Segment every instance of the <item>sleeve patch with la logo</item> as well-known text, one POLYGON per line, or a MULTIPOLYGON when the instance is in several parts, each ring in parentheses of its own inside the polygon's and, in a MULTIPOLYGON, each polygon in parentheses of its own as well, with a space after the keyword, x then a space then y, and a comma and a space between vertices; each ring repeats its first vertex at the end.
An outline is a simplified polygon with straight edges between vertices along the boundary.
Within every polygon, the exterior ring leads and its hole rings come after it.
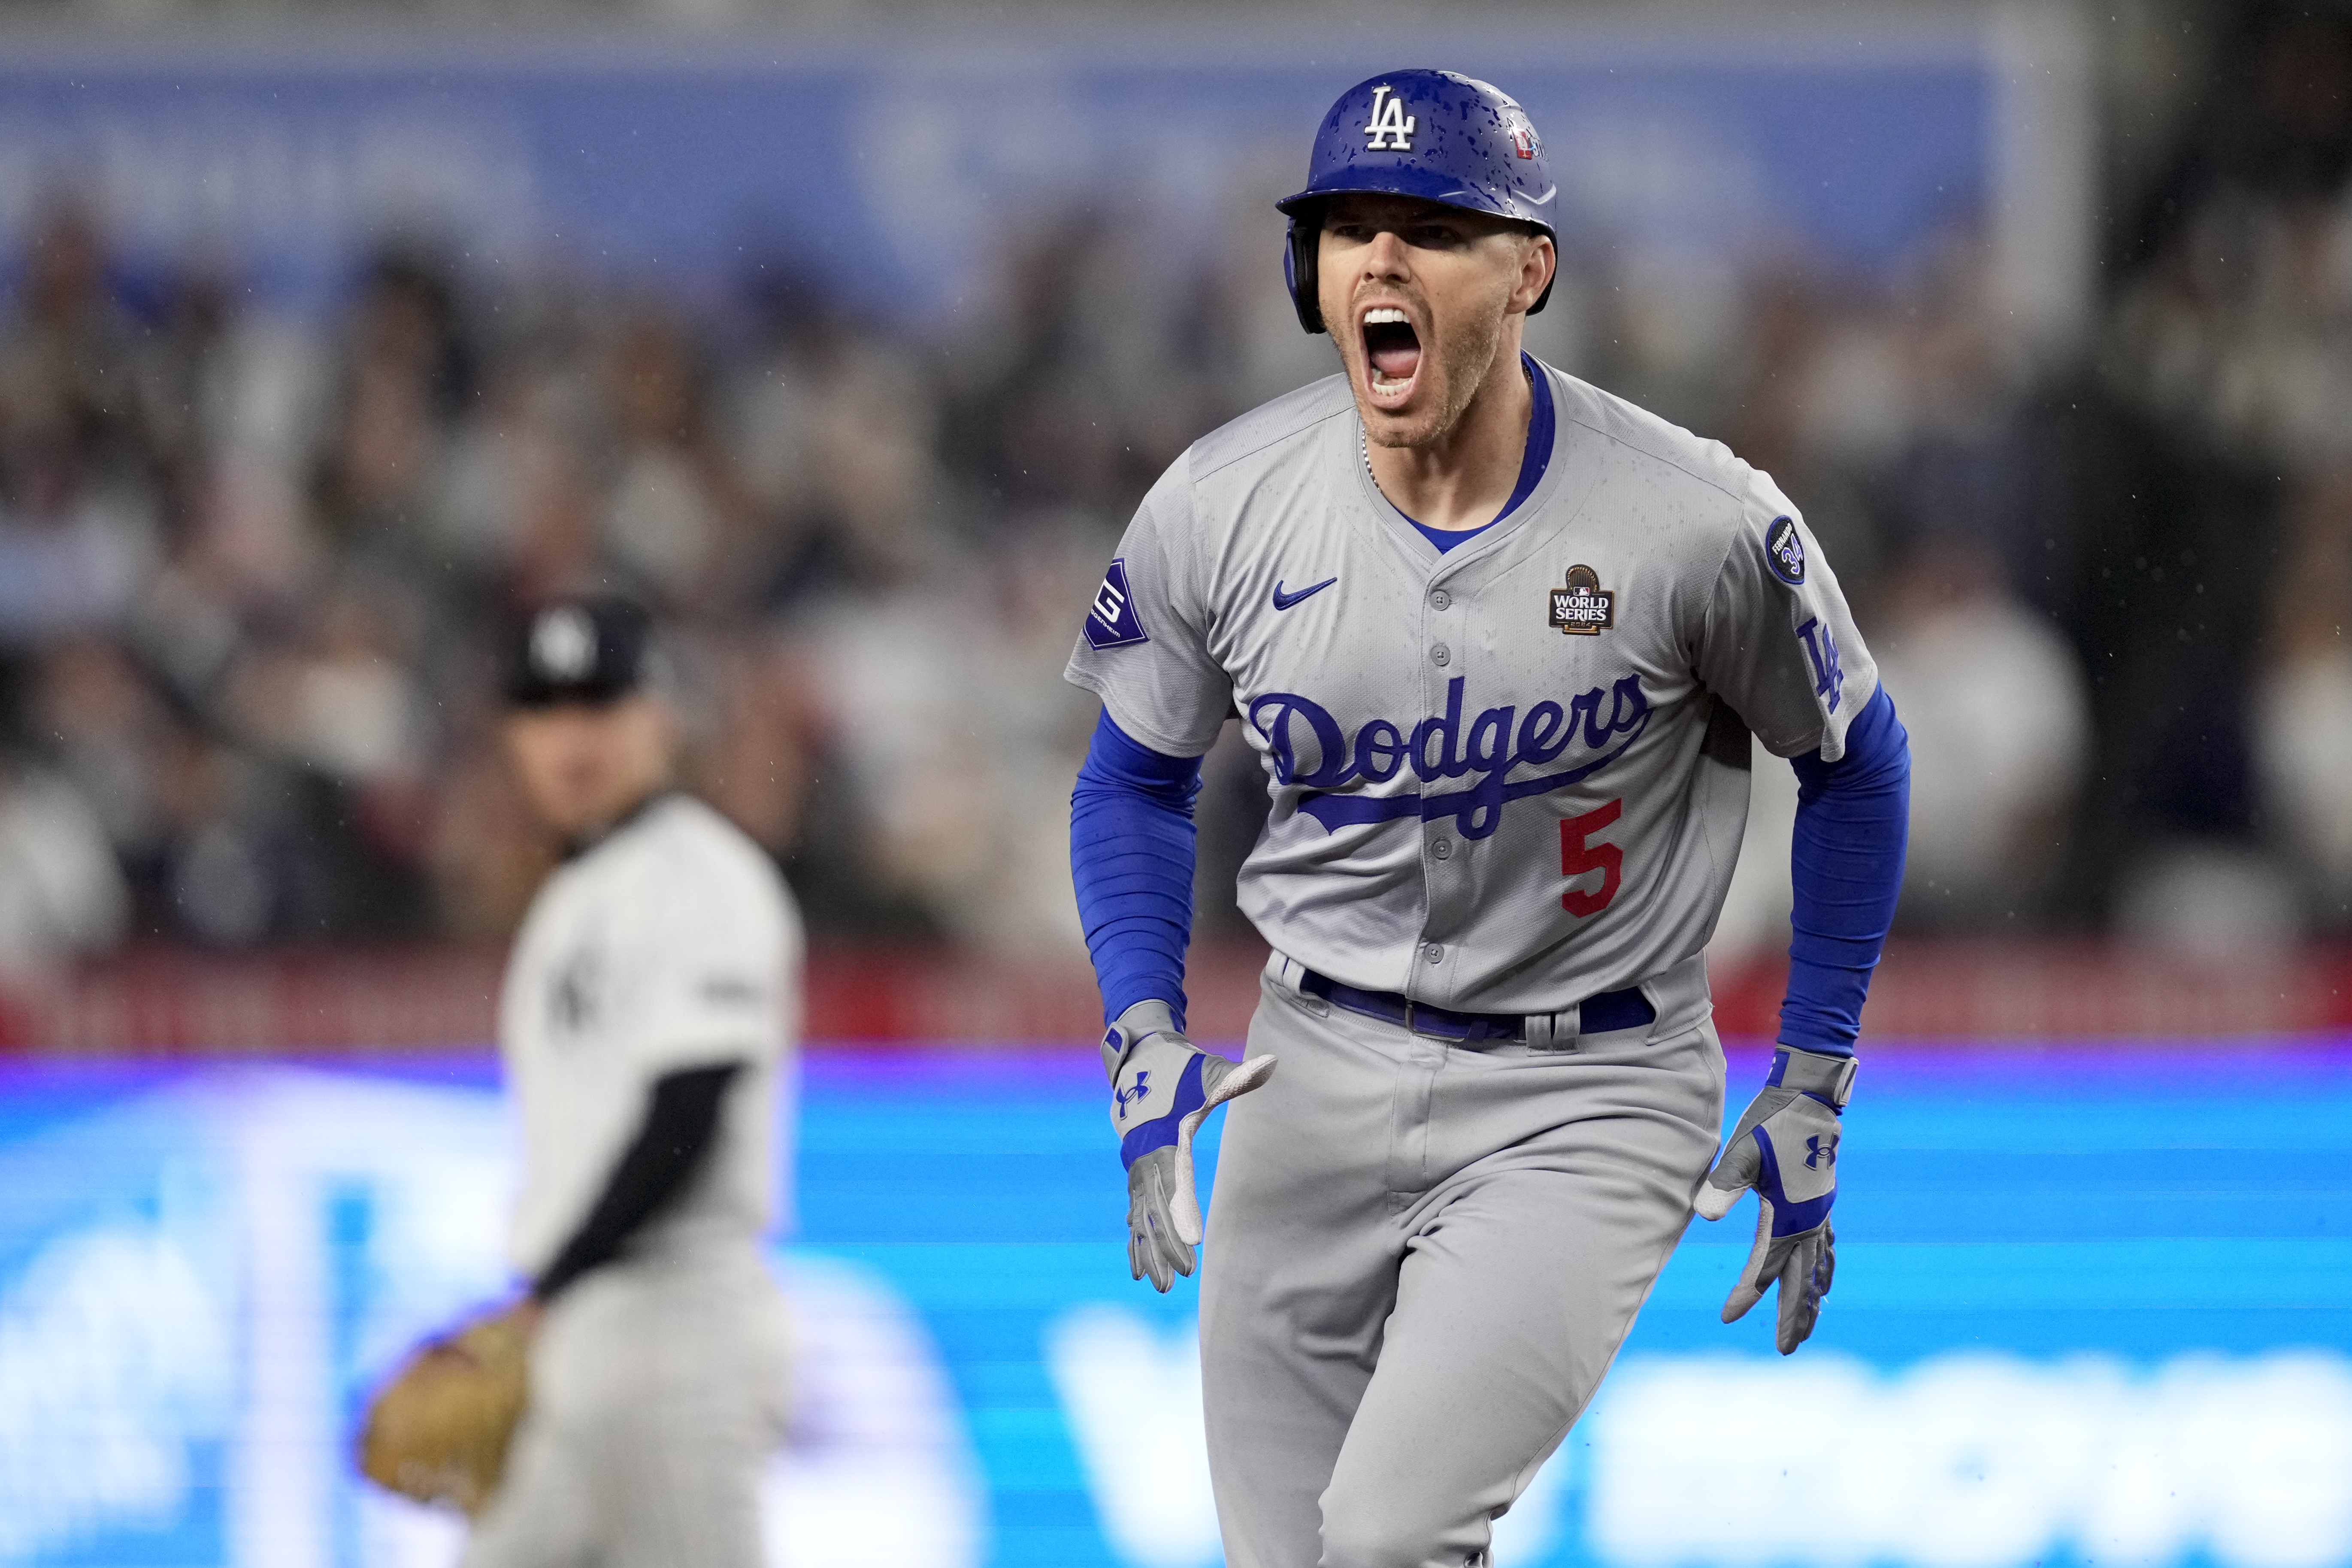
POLYGON ((1844 678, 1840 647, 1832 630, 1813 617, 1806 620, 1797 630, 1815 675, 1814 693, 1825 700, 1828 710, 1834 711, 1840 703, 1844 678))
POLYGON ((1374 88, 1370 121, 1362 129, 1368 133, 1367 151, 1412 152, 1412 137, 1417 126, 1417 117, 1405 115, 1403 100, 1394 95, 1390 86, 1383 85, 1374 88))
POLYGON ((1565 587, 1549 590, 1549 624, 1567 635, 1594 636, 1612 626, 1615 592, 1601 587, 1596 572, 1590 565, 1578 564, 1567 569, 1565 587))

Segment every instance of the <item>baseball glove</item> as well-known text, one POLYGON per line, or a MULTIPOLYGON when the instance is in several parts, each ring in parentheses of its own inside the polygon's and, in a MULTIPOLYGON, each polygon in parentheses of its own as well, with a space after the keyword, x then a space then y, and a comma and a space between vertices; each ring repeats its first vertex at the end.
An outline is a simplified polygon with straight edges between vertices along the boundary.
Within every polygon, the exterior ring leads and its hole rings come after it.
POLYGON ((471 1320, 420 1346, 373 1399, 358 1439, 358 1458, 362 1474, 387 1489, 423 1502, 449 1504, 475 1516, 485 1507, 499 1481, 512 1434, 526 1402, 530 1331, 520 1308, 511 1308, 471 1320))

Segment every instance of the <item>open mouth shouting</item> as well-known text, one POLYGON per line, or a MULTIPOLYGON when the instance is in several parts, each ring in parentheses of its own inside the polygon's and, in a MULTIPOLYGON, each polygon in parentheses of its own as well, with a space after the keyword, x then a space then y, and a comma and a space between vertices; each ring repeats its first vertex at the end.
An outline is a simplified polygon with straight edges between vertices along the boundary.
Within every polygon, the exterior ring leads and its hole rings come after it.
POLYGON ((1401 404, 1412 392, 1422 363, 1423 347, 1417 331, 1402 310, 1390 306, 1376 306, 1363 312, 1360 324, 1364 349, 1368 392, 1376 404, 1391 405, 1401 404))

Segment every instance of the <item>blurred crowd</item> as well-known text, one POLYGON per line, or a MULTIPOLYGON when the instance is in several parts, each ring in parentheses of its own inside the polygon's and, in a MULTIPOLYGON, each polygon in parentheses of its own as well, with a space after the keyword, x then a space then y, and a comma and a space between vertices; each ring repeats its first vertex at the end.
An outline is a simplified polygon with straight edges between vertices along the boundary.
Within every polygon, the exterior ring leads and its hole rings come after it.
POLYGON ((599 584, 635 591, 663 612, 688 711, 688 779, 779 855, 825 930, 1024 942, 1057 918, 1055 770, 1083 740, 1087 716, 1049 681, 1097 567, 1108 508, 1174 439, 1129 461, 1130 429, 1089 439, 1100 404, 1067 366, 1094 349, 1049 317, 1060 282, 1038 279, 1039 318, 982 370, 964 346, 937 356, 840 317, 793 279, 756 277, 717 315, 691 321, 674 300, 551 278, 467 278, 427 251, 392 247, 372 259, 336 320, 302 325, 248 313, 227 278, 190 269, 141 295, 118 276, 89 217, 59 202, 20 266, 0 344, 0 661, 5 664, 6 807, 0 814, 0 926, 20 952, 154 937, 221 944, 504 933, 551 857, 519 808, 498 752, 488 653, 502 616, 544 593, 599 584))
MULTIPOLYGON (((1051 213, 1005 232, 990 307, 923 332, 857 318, 790 268, 751 268, 721 295, 673 296, 542 268, 485 272, 423 245, 386 244, 324 321, 266 315, 217 262, 131 277, 89 212, 61 195, 11 268, 0 321, 0 966, 152 939, 221 946, 504 934, 554 853, 520 812, 498 753, 488 650, 499 614, 548 590, 606 584, 643 594, 670 624, 688 710, 689 779, 779 857, 821 933, 1034 950, 1077 942, 1066 868, 1066 789, 1094 715, 1059 670, 1109 547, 1143 489, 1193 436, 1329 366, 1329 349, 1291 328, 1257 228, 1139 290, 1154 260, 1116 226, 1051 213)), ((1785 253, 1702 276, 1577 243, 1531 348, 1733 447, 1802 504, 1856 605, 1917 754, 1906 925, 1916 931, 2105 928, 2230 944, 2352 923, 2352 36, 2341 23, 2293 18, 2245 24, 2152 183, 2110 193, 2096 320, 2081 351, 2053 360, 2019 339, 1990 295, 1984 234, 1958 220, 1891 277, 1857 277, 1785 253)), ((1229 726, 1202 801, 1202 926, 1232 926, 1230 875, 1264 813, 1262 788, 1229 726)), ((1759 767, 1754 863, 1725 919, 1732 946, 1784 941, 1787 769, 1759 767)))

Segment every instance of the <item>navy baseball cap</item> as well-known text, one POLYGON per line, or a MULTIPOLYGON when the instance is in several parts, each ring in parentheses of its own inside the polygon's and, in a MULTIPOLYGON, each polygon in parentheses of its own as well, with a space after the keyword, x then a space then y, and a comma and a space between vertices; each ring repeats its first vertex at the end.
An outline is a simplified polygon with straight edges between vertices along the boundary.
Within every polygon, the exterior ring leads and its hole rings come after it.
POLYGON ((566 703, 606 704, 636 691, 648 681, 652 651, 652 616, 643 605, 617 594, 566 596, 544 602, 508 626, 501 652, 501 688, 507 701, 518 707, 540 708, 566 703))

